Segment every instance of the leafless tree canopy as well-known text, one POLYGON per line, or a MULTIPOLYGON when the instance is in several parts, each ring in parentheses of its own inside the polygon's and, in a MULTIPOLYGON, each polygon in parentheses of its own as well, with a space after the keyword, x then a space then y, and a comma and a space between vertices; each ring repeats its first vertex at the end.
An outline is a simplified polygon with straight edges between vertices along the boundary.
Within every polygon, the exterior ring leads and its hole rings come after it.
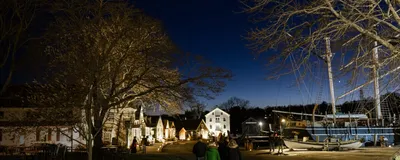
POLYGON ((252 13, 251 19, 258 24, 259 28, 252 29, 248 34, 247 38, 250 42, 249 47, 256 53, 261 53, 269 51, 269 64, 276 69, 272 76, 279 76, 283 74, 292 73, 300 70, 305 73, 311 71, 312 67, 308 63, 316 60, 315 56, 321 58, 324 53, 324 37, 330 37, 332 41, 332 50, 337 53, 341 53, 343 71, 353 71, 355 76, 355 68, 359 68, 370 67, 377 64, 372 63, 371 53, 375 40, 378 44, 379 48, 379 67, 387 71, 392 70, 398 67, 399 55, 400 18, 399 13, 400 5, 400 1, 390 0, 242 0, 246 12, 252 13), (290 59, 294 59, 294 62, 298 65, 288 67, 290 59), (352 65, 344 66, 348 62, 353 61, 352 65))
POLYGON ((218 105, 218 107, 222 108, 220 109, 224 109, 224 110, 229 112, 231 108, 236 107, 246 108, 250 107, 250 101, 248 100, 243 99, 236 97, 232 97, 227 100, 227 101, 222 103, 222 104, 218 105))
POLYGON ((29 99, 38 106, 55 108, 51 112, 58 110, 62 113, 66 110, 71 110, 80 116, 83 110, 82 118, 88 128, 89 141, 92 136, 97 147, 101 146, 102 127, 110 109, 127 107, 130 103, 137 104, 150 104, 159 105, 166 111, 173 111, 180 110, 184 101, 197 96, 210 98, 222 91, 225 85, 224 81, 231 76, 230 72, 220 68, 209 67, 208 63, 196 62, 196 69, 184 75, 180 70, 178 64, 182 64, 192 55, 179 53, 164 31, 160 22, 121 2, 89 2, 70 0, 55 4, 56 11, 54 13, 56 21, 52 26, 48 35, 48 46, 45 51, 51 59, 48 75, 36 83, 33 87, 33 95, 29 99))
POLYGON ((16 62, 16 54, 21 48, 29 39, 27 31, 30 26, 35 14, 38 9, 40 5, 41 0, 2 0, 0 3, 0 70, 8 75, 3 77, 5 79, 1 86, 0 95, 4 92, 11 81, 14 74, 16 62))

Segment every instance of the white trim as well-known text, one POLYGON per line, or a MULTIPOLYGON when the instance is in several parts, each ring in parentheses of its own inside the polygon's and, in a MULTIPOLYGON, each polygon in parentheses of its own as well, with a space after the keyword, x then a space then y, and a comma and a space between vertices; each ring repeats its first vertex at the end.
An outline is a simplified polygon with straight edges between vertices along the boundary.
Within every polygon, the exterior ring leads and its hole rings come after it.
POLYGON ((230 114, 221 109, 217 107, 217 108, 214 109, 205 115, 205 117, 211 113, 215 112, 217 109, 223 112, 229 116, 230 116, 230 114))

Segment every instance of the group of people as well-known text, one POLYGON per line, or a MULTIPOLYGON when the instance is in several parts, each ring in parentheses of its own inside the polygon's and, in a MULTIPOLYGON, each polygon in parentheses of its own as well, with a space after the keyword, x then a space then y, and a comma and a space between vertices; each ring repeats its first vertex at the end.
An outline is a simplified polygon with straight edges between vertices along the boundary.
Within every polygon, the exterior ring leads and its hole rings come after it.
POLYGON ((283 144, 284 144, 282 136, 278 135, 278 133, 274 132, 272 132, 269 136, 270 153, 271 153, 275 152, 276 144, 278 147, 278 154, 282 154, 283 152, 283 144))
MULTIPOLYGON (((136 136, 135 136, 130 146, 130 152, 133 153, 137 153, 138 142, 136 136)), ((142 139, 140 144, 142 152, 145 153, 146 153, 146 146, 149 145, 148 142, 147 137, 146 137, 142 139)))
POLYGON ((241 154, 239 148, 239 147, 235 140, 228 137, 221 137, 218 143, 214 141, 207 144, 202 138, 194 145, 192 153, 193 152, 196 156, 197 160, 242 160, 241 154))

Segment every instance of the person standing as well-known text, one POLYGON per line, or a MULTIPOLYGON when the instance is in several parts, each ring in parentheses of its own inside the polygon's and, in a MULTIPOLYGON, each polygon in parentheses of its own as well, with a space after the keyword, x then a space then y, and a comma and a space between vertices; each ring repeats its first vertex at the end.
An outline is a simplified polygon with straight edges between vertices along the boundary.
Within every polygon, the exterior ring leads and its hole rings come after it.
POLYGON ((146 146, 148 142, 147 141, 147 136, 143 138, 141 143, 142 149, 143 154, 146 154, 146 146))
POLYGON ((206 159, 209 160, 221 160, 220 157, 219 153, 217 149, 217 146, 215 142, 211 142, 208 147, 208 149, 206 153, 206 159))
POLYGON ((235 140, 234 141, 233 139, 229 141, 228 146, 228 159, 226 160, 242 160, 242 159, 239 147, 235 140))
POLYGON ((207 146, 205 142, 204 144, 202 137, 200 137, 199 141, 194 145, 192 150, 193 154, 197 155, 196 156, 196 160, 205 160, 206 150, 207 152, 207 146))
POLYGON ((218 145, 218 151, 220 155, 221 160, 227 160, 228 154, 228 150, 229 148, 227 147, 229 139, 227 138, 229 137, 222 137, 220 140, 220 141, 218 145))
POLYGON ((283 138, 280 134, 277 138, 278 148, 278 154, 283 154, 283 147, 284 141, 283 143, 283 138))
POLYGON ((130 147, 131 154, 132 153, 136 153, 137 151, 137 141, 136 136, 135 136, 130 147))
POLYGON ((269 143, 270 149, 270 153, 273 153, 275 150, 275 137, 274 133, 271 133, 269 136, 269 143))

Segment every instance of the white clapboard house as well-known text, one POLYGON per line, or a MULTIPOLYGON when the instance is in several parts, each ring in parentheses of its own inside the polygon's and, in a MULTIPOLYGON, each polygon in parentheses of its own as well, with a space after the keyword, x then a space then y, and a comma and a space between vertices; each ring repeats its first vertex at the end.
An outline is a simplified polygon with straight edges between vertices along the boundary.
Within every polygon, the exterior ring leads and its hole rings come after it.
POLYGON ((230 130, 230 115, 226 112, 219 108, 215 108, 215 109, 211 111, 207 114, 205 116, 205 120, 207 127, 209 130, 212 136, 218 136, 220 133, 226 136, 230 130))

